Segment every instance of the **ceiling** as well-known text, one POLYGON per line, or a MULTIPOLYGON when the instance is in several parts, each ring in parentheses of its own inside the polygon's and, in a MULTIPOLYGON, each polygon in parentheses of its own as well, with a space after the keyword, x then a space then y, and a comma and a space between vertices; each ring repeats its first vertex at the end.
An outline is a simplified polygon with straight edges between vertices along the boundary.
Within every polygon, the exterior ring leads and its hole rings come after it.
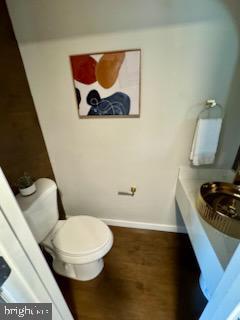
POLYGON ((230 15, 228 11, 225 7, 224 3, 235 2, 232 0, 229 1, 215 0, 120 0, 42 0, 6 0, 18 42, 31 42, 82 36, 92 34, 124 31, 157 27, 165 25, 193 23, 209 20, 216 20, 223 19, 230 15))

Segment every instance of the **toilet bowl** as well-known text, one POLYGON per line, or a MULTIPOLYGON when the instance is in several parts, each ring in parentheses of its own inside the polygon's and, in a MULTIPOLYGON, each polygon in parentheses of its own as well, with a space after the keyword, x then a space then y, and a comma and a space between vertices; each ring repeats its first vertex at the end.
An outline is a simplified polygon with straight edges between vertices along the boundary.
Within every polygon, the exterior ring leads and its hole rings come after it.
POLYGON ((59 221, 54 229, 41 243, 46 250, 50 253, 53 258, 53 268, 58 274, 83 281, 89 280, 95 278, 102 270, 104 265, 103 258, 111 248, 113 243, 113 238, 112 233, 108 227, 103 222, 96 218, 88 216, 76 216, 68 218, 67 220, 59 221))
POLYGON ((113 244, 113 236, 111 231, 105 223, 95 217, 84 215, 72 216, 65 220, 58 220, 58 215, 56 191, 56 184, 52 180, 43 178, 36 181, 37 192, 32 195, 25 198, 18 194, 16 197, 20 207, 37 241, 53 258, 53 268, 56 273, 71 278, 83 281, 91 280, 97 276, 102 270, 104 266, 103 258, 109 251, 113 244))

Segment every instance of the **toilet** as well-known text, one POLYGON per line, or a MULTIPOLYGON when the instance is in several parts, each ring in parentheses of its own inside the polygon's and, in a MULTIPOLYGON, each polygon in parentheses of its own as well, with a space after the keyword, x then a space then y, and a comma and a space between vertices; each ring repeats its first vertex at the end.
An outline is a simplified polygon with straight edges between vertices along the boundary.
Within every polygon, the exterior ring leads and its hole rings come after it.
POLYGON ((53 269, 59 274, 71 278, 83 281, 90 280, 98 276, 104 266, 103 258, 109 251, 113 244, 113 236, 111 231, 105 223, 95 217, 84 215, 73 216, 65 220, 59 220, 57 201, 57 187, 54 181, 46 178, 41 178, 36 181, 36 192, 29 196, 24 197, 19 194, 15 197, 36 240, 53 258, 53 269))

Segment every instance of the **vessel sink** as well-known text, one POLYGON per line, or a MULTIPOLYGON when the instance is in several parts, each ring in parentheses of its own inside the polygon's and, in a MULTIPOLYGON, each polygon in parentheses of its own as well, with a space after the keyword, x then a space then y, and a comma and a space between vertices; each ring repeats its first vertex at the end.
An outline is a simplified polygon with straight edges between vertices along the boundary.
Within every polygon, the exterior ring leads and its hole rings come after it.
POLYGON ((232 237, 240 239, 240 186, 229 183, 221 182, 213 182, 209 183, 205 183, 201 186, 199 194, 197 200, 197 208, 202 218, 211 225, 218 230, 232 237))

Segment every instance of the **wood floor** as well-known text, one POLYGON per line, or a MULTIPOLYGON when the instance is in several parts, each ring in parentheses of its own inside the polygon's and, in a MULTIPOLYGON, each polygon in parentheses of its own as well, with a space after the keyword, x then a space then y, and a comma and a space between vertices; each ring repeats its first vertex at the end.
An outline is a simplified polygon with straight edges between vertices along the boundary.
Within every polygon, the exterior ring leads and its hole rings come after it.
POLYGON ((55 275, 75 319, 88 320, 176 320, 193 320, 198 319, 206 303, 198 284, 199 270, 187 235, 116 227, 111 227, 114 235, 114 246, 105 259, 105 267, 103 271, 96 279, 86 282, 77 281, 55 275))

